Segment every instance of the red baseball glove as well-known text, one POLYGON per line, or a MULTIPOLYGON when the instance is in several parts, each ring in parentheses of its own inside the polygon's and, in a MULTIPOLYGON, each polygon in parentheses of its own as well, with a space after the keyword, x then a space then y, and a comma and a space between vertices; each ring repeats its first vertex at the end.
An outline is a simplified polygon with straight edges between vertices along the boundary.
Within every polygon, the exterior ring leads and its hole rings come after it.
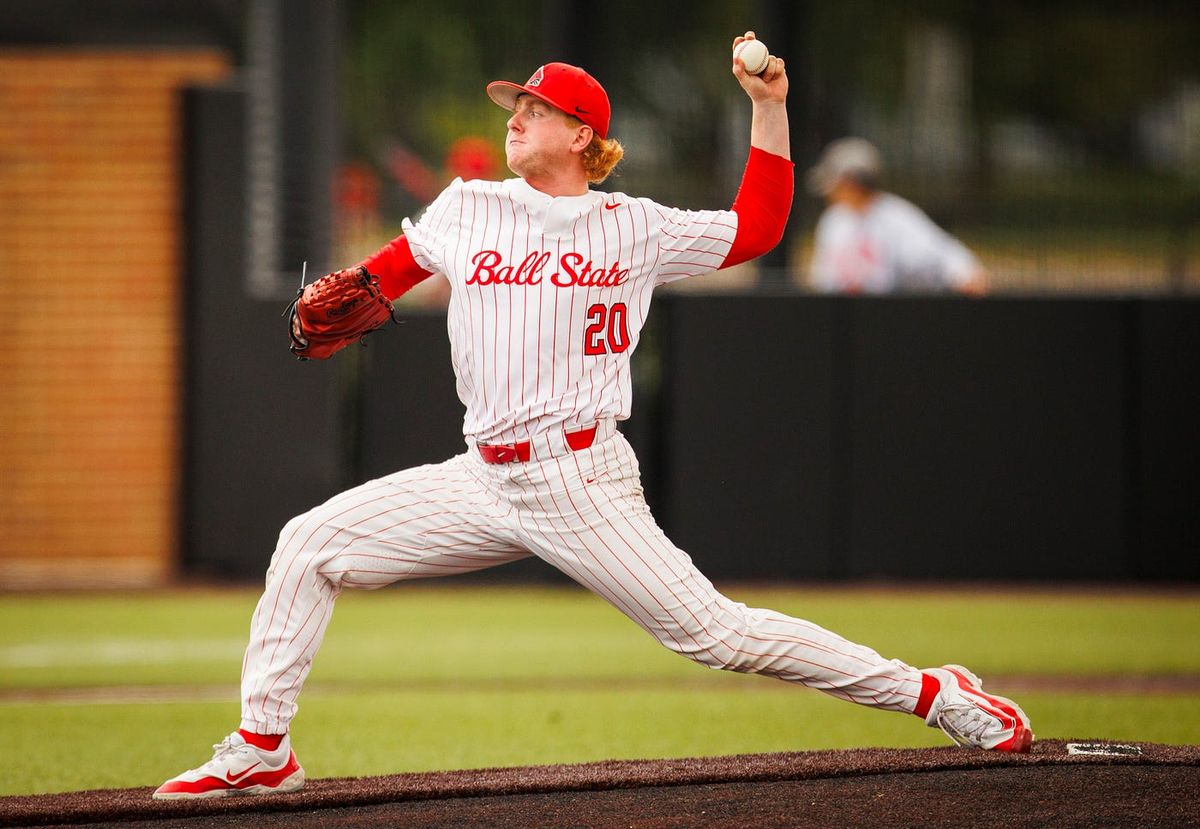
POLYGON ((289 308, 290 316, 289 332, 291 340, 290 350, 301 359, 327 359, 346 346, 358 341, 390 320, 397 322, 392 304, 379 289, 379 277, 370 274, 365 267, 359 266, 330 273, 302 288, 289 308))

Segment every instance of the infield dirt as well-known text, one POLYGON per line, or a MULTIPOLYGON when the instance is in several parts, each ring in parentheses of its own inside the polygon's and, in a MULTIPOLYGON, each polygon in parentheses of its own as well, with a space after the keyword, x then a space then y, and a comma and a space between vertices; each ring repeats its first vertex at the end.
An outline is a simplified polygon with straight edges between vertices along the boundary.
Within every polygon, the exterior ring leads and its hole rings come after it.
POLYGON ((769 754, 659 761, 631 761, 315 780, 297 794, 166 803, 150 800, 150 788, 0 798, 0 826, 223 827, 238 823, 272 827, 631 827, 813 827, 844 826, 1136 827, 1145 826, 1200 827, 1200 747, 1136 744, 1138 753, 1069 755, 1067 741, 1038 741, 1029 755, 1009 755, 952 748, 908 750, 886 749, 769 754))

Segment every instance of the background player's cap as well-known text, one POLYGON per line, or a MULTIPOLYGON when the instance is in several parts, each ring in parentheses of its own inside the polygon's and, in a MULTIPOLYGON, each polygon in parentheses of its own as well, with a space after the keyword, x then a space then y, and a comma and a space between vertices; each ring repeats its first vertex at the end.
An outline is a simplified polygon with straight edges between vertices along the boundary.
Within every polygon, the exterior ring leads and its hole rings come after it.
POLYGON ((517 97, 521 94, 529 94, 574 117, 591 127, 600 138, 606 138, 610 120, 610 106, 608 97, 602 86, 582 68, 559 62, 545 64, 537 70, 524 85, 503 81, 495 81, 487 85, 487 93, 494 102, 508 110, 514 110, 517 97))
POLYGON ((848 137, 836 140, 827 145, 816 165, 806 173, 806 186, 810 192, 822 196, 828 194, 839 179, 849 177, 875 187, 883 169, 882 156, 877 148, 867 140, 855 137, 848 137))

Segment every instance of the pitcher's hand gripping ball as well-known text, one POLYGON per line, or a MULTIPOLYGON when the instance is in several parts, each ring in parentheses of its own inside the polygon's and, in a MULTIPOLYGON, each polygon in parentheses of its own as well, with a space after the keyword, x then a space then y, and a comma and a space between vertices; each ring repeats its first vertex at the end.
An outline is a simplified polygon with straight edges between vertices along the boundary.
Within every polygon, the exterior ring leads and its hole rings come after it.
POLYGON ((378 276, 371 275, 364 267, 360 266, 330 273, 302 288, 288 310, 290 314, 289 332, 291 340, 290 350, 301 359, 327 359, 346 346, 358 341, 390 320, 396 321, 393 304, 380 291, 378 276))
POLYGON ((733 53, 734 58, 740 57, 747 73, 754 75, 759 75, 767 68, 770 56, 768 47, 761 41, 756 39, 748 39, 743 41, 734 48, 733 53))

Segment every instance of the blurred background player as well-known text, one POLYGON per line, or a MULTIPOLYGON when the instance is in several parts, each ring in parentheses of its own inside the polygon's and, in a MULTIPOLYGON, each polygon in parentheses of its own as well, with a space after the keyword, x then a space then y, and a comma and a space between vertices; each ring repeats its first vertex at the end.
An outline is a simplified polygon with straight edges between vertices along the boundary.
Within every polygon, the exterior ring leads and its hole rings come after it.
POLYGON ((904 198, 880 189, 883 163, 879 150, 864 138, 848 137, 830 143, 805 179, 810 192, 823 198, 828 205, 818 221, 810 272, 811 284, 821 292, 878 294, 907 291, 933 291, 948 290, 977 296, 987 292, 988 274, 968 248, 935 224, 922 210, 904 198))

